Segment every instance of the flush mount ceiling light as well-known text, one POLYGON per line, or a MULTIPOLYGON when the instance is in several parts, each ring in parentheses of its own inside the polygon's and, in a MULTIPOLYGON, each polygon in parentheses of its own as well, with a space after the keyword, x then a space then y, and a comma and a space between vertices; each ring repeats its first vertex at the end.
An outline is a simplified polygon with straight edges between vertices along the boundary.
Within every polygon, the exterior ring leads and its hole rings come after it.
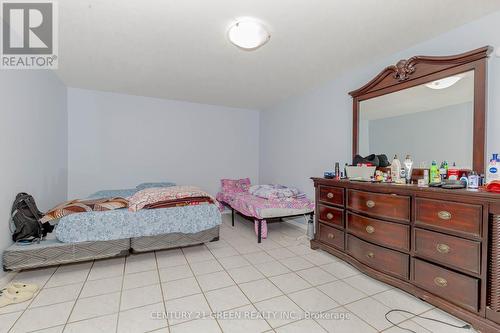
POLYGON ((445 78, 427 83, 425 86, 429 88, 438 90, 440 89, 444 89, 450 87, 458 82, 461 78, 461 76, 451 76, 445 78))
POLYGON ((266 43, 270 38, 270 34, 266 30, 263 24, 253 19, 242 19, 237 21, 229 28, 228 33, 228 38, 233 44, 242 49, 247 50, 254 50, 260 47, 266 43))

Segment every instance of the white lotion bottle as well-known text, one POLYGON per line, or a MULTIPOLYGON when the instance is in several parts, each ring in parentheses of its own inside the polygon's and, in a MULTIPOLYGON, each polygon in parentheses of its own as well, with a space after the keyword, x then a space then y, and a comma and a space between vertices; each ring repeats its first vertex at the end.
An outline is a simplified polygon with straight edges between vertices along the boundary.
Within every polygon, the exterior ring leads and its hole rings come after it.
POLYGON ((487 168, 486 179, 486 183, 489 183, 496 180, 500 180, 500 174, 499 169, 500 165, 500 161, 498 157, 498 154, 493 154, 493 158, 490 161, 487 168))
POLYGON ((393 182, 398 182, 400 178, 401 170, 401 164, 397 156, 398 155, 395 155, 391 164, 391 178, 393 182))

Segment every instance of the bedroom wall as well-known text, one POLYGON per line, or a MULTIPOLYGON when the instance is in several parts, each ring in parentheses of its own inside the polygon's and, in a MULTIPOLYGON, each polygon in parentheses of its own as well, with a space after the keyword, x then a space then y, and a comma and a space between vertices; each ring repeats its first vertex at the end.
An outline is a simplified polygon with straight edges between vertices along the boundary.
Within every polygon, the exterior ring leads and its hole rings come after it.
MULTIPOLYGON (((380 59, 374 59, 374 63, 358 68, 348 69, 334 80, 312 90, 290 98, 278 105, 262 112, 260 122, 261 126, 260 173, 260 182, 280 182, 295 185, 305 190, 308 195, 313 196, 313 185, 310 176, 322 176, 324 170, 333 170, 334 161, 347 162, 351 159, 352 115, 352 99, 347 93, 362 86, 387 66, 395 63, 400 59, 407 58, 417 54, 430 55, 446 55, 459 53, 487 45, 500 46, 500 11, 402 51, 380 59)), ((487 154, 500 151, 500 93, 500 58, 492 55, 488 64, 488 105, 487 154)))
MULTIPOLYGON (((0 90, 1 112, 0 131, 1 135, 0 144, 0 163, 1 167, 0 188, 0 252, 11 244, 10 232, 8 224, 12 202, 18 192, 27 192, 33 195, 40 209, 45 210, 66 199, 67 189, 67 124, 66 101, 66 88, 52 72, 39 70, 2 70, 0 76, 0 90)), ((5 273, 0 269, 0 280, 5 273)))
POLYGON ((258 111, 135 96, 68 88, 69 162, 68 193, 70 198, 84 197, 100 189, 130 188, 141 182, 160 181, 173 181, 179 184, 188 184, 197 185, 214 194, 219 190, 219 179, 226 177, 250 177, 253 182, 258 182, 259 152, 259 115, 258 111))

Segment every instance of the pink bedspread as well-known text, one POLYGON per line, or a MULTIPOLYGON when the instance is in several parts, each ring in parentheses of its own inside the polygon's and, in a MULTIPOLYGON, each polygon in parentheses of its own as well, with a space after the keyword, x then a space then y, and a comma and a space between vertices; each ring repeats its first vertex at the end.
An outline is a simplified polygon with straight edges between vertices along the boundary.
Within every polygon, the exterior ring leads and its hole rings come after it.
POLYGON ((219 192, 217 195, 217 200, 227 203, 234 209, 245 215, 253 217, 257 219, 263 219, 262 210, 277 208, 302 210, 307 209, 311 211, 314 209, 314 203, 306 198, 297 199, 295 198, 278 199, 274 200, 270 199, 266 199, 251 195, 247 192, 219 192))

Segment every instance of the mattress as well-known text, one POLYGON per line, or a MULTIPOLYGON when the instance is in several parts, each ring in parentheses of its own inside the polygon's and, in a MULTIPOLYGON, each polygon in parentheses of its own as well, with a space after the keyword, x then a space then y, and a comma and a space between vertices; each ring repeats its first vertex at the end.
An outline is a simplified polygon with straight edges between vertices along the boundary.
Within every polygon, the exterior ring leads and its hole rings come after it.
POLYGON ((247 192, 227 193, 229 192, 221 192, 217 194, 217 200, 224 202, 242 214, 260 219, 265 219, 306 214, 313 212, 314 208, 314 203, 305 198, 299 199, 275 200, 270 200, 251 195, 247 192))
POLYGON ((177 233, 117 240, 74 243, 64 243, 57 240, 54 234, 49 234, 46 239, 38 244, 26 245, 20 245, 14 244, 8 248, 3 253, 3 266, 4 270, 19 270, 50 266, 127 255, 130 249, 134 252, 143 252, 189 246, 214 241, 219 239, 219 226, 218 226, 193 234, 187 234, 177 233))
POLYGON ((217 226, 212 228, 192 234, 175 233, 152 236, 133 238, 131 240, 130 245, 133 252, 145 252, 149 251, 173 248, 182 247, 204 243, 219 240, 219 226, 217 226))
POLYGON ((124 239, 109 241, 100 241, 76 243, 76 244, 63 243, 57 240, 53 234, 49 234, 46 239, 38 244, 26 245, 13 244, 3 252, 3 266, 4 270, 18 270, 56 265, 68 263, 113 257, 128 254, 130 246, 130 239, 124 239))
POLYGON ((89 212, 73 214, 61 218, 56 228, 55 233, 58 240, 67 243, 73 243, 95 241, 104 241, 174 233, 193 234, 221 225, 221 214, 217 206, 212 204, 203 205, 152 209, 146 209, 135 212, 131 212, 126 209, 98 212, 89 212))

